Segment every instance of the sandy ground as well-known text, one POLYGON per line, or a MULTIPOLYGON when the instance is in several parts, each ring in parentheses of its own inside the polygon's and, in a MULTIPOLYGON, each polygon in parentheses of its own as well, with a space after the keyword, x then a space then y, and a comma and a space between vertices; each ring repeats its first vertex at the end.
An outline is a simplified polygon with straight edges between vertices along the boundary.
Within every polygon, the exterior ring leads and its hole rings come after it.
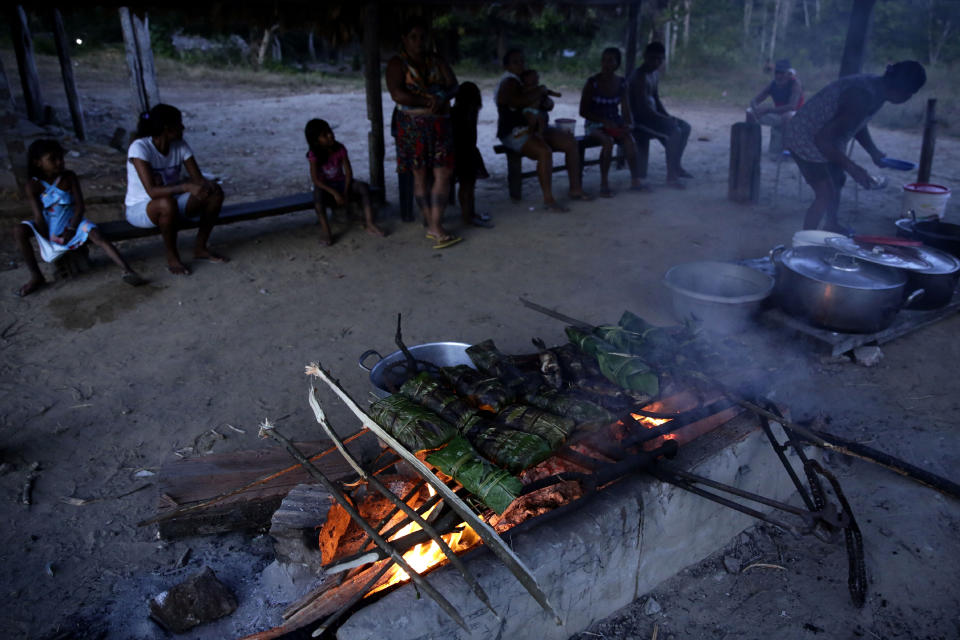
MULTIPOLYGON (((354 364, 364 349, 392 350, 396 313, 403 313, 407 343, 493 338, 505 352, 528 352, 533 337, 560 344, 563 325, 524 309, 516 300, 522 295, 594 323, 613 321, 627 308, 658 324, 673 321, 661 276, 674 263, 703 259, 734 260, 760 256, 795 232, 812 194, 785 164, 777 202, 771 201, 775 163, 764 160, 762 203, 747 207, 726 201, 729 129, 739 111, 668 103, 694 126, 685 165, 696 177, 682 193, 665 187, 662 150, 651 150, 652 195, 627 192, 628 173, 613 173, 617 198, 576 204, 562 216, 539 210, 535 181, 526 180, 522 204, 506 198, 506 162, 492 153, 494 113, 488 81, 480 144, 492 176, 479 184, 479 207, 495 216, 495 230, 459 228, 457 208, 448 211, 449 225, 467 239, 455 248, 434 252, 418 224, 403 224, 390 206, 379 213, 390 237, 372 238, 357 224, 337 224, 338 243, 321 248, 313 214, 306 212, 215 229, 213 245, 233 258, 226 266, 198 263, 189 279, 167 274, 158 238, 122 243, 119 248, 152 283, 136 290, 123 285, 115 268, 93 248, 94 270, 21 300, 9 294, 27 278, 7 239, 3 245, 4 271, 0 272, 0 366, 2 443, 0 577, 9 603, 0 617, 7 637, 39 638, 72 628, 75 637, 165 638, 147 619, 146 600, 207 563, 239 594, 241 611, 182 637, 225 638, 261 629, 276 621, 285 596, 263 590, 281 581, 259 575, 271 559, 269 540, 235 535, 162 542, 135 522, 154 514, 156 477, 148 474, 213 428, 226 437, 212 442, 216 453, 270 446, 256 439, 257 424, 267 417, 291 438, 316 439, 319 435, 306 402, 303 365, 319 359, 359 399, 368 391, 367 374, 354 364), (17 504, 18 493, 32 463, 40 463, 30 508, 17 504), (65 503, 67 497, 103 499, 80 507, 65 503), (188 548, 193 550, 186 567, 175 566, 188 548)), ((657 587, 652 607, 646 597, 574 638, 855 638, 954 638, 960 635, 960 503, 862 462, 829 457, 863 529, 870 586, 866 607, 855 610, 848 601, 844 549, 759 528, 733 541, 717 540, 726 550, 657 587)), ((958 480, 960 408, 956 370, 959 315, 883 346, 884 360, 873 369, 824 357, 824 348, 775 327, 758 327, 740 340, 767 369, 771 392, 800 418, 827 415, 832 430, 958 480)), ((359 177, 367 175, 365 102, 360 92, 309 92, 161 77, 162 98, 184 109, 188 138, 204 170, 222 176, 229 200, 253 199, 304 190, 309 184, 301 128, 308 117, 327 117, 349 149, 359 177)), ((91 144, 69 143, 68 165, 80 174, 96 220, 119 216, 124 156, 104 146, 115 125, 131 127, 123 69, 86 74, 76 69, 94 130, 91 144)), ((861 232, 892 235, 900 204, 899 189, 858 193, 845 189, 841 215, 861 232)), ((879 146, 898 158, 919 157, 919 132, 875 130, 879 146)), ((939 140, 934 178, 947 182, 958 174, 960 143, 939 140)), ((342 433, 356 425, 332 399, 327 410, 342 433)), ((41 58, 49 99, 57 105, 56 68, 41 58)), ((576 100, 566 91, 555 115, 573 117, 576 100)), ((9 198, 4 204, 8 226, 23 204, 9 198)), ((598 191, 598 171, 592 166, 584 176, 587 190, 598 191)), ((388 195, 395 200, 396 182, 388 163, 388 195)), ((182 249, 188 252, 193 233, 183 233, 182 249)), ((557 191, 565 194, 566 178, 557 177, 557 191)), ((887 172, 896 185, 904 175, 887 172)))

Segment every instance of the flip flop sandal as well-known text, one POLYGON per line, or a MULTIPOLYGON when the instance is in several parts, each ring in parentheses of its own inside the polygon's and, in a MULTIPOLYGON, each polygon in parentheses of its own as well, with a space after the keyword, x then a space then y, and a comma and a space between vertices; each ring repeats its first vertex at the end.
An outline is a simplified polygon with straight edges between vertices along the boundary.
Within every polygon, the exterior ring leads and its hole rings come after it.
POLYGON ((652 188, 646 184, 641 185, 637 185, 629 187, 629 191, 642 192, 651 192, 652 188))
POLYGON ((444 240, 437 240, 436 244, 433 245, 433 249, 439 250, 440 249, 444 249, 459 243, 464 239, 458 236, 452 236, 444 240))
MULTIPOLYGON (((577 195, 572 195, 569 197, 573 200, 576 200, 588 202, 594 200, 594 197, 584 192, 577 195)), ((601 194, 602 198, 607 196, 604 196, 601 194)))
POLYGON ((557 203, 551 204, 544 204, 543 207, 544 210, 557 213, 562 213, 569 212, 569 208, 566 207, 557 203))
POLYGON ((602 198, 610 198, 614 197, 615 193, 611 190, 607 189, 605 190, 601 190, 598 195, 602 198))
POLYGON ((491 220, 489 216, 483 217, 479 215, 475 215, 470 222, 470 224, 476 227, 487 228, 493 228, 495 225, 491 220))

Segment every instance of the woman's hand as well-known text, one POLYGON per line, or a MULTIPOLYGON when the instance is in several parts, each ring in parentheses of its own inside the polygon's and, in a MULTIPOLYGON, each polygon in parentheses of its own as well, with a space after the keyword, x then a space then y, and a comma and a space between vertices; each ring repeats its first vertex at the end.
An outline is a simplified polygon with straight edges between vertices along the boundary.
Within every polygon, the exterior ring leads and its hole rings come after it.
POLYGON ((887 157, 884 153, 877 148, 874 153, 871 153, 871 158, 875 165, 879 167, 884 167, 883 160, 887 157))
POLYGON ((344 206, 347 202, 344 194, 341 194, 338 190, 333 190, 333 196, 335 201, 338 206, 344 206))
POLYGON ((873 177, 862 167, 851 161, 847 169, 848 174, 861 186, 867 189, 873 188, 874 184, 873 177))

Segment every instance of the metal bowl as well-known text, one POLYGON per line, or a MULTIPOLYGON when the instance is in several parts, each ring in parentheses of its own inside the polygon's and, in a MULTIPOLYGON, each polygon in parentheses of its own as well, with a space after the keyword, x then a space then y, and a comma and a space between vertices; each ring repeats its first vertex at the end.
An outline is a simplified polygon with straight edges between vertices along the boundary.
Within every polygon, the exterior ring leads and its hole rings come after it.
POLYGON ((682 264, 673 267, 666 272, 663 282, 671 291, 674 315, 682 321, 691 319, 700 322, 705 330, 723 334, 741 332, 750 325, 752 319, 772 292, 775 282, 771 276, 756 270, 736 264, 716 261, 703 261, 682 264))
MULTIPOLYGON (((414 358, 441 367, 461 365, 475 366, 465 351, 470 345, 466 343, 456 342, 435 342, 407 347, 414 358)), ((376 350, 370 349, 361 354, 358 361, 360 368, 370 372, 370 382, 373 388, 373 393, 381 398, 391 395, 390 386, 387 378, 388 372, 394 370, 394 365, 405 361, 404 353, 398 350, 384 357, 379 354, 376 350), (380 360, 371 367, 367 366, 366 361, 375 354, 380 360)), ((405 381, 400 370, 401 375, 389 381, 396 388, 405 381)))

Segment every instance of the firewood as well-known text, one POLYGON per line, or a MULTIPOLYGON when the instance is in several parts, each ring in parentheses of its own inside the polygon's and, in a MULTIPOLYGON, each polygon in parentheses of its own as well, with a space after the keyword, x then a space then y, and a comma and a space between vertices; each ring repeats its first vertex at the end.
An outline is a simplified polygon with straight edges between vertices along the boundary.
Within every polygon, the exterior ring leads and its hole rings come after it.
POLYGON ((375 476, 368 474, 356 460, 350 454, 329 423, 317 397, 317 390, 312 385, 308 395, 308 402, 314 412, 317 421, 326 433, 333 441, 346 461, 356 470, 359 475, 409 517, 425 531, 438 546, 443 554, 459 572, 478 598, 497 616, 487 595, 465 565, 444 540, 434 527, 424 519, 412 508, 394 494, 375 476))
POLYGON ((377 544, 381 548, 388 552, 391 559, 403 569, 411 578, 416 585, 430 596, 444 611, 453 620, 466 631, 470 631, 464 620, 449 601, 413 569, 400 554, 367 523, 337 486, 309 461, 294 445, 290 440, 276 430, 274 426, 265 421, 260 428, 259 435, 264 438, 269 437, 282 444, 291 455, 302 464, 307 471, 325 486, 339 504, 349 513, 351 517, 377 544))

